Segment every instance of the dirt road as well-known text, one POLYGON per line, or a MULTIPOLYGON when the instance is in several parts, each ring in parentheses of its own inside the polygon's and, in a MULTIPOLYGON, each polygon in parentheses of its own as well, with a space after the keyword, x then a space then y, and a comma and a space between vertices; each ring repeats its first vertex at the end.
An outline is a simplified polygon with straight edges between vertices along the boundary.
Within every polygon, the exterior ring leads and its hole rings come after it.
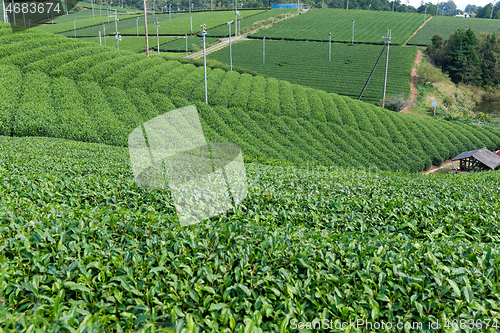
POLYGON ((410 82, 410 93, 408 101, 407 106, 401 110, 401 113, 406 114, 410 113, 416 100, 418 96, 418 90, 416 86, 416 84, 418 81, 418 67, 419 67, 422 60, 423 56, 422 50, 417 50, 417 52, 413 66, 411 71, 410 82))

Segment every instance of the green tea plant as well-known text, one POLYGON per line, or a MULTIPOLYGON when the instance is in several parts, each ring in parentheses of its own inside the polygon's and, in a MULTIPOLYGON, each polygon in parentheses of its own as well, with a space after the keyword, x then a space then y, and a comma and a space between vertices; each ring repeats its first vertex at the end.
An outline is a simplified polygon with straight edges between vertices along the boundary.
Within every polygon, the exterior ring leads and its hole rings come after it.
MULTIPOLYGON (((286 41, 266 40, 266 51, 265 64, 263 64, 263 42, 254 40, 236 43, 232 47, 233 66, 249 70, 255 73, 326 91, 348 96, 357 99, 361 92, 384 46, 366 45, 353 45, 332 43, 332 61, 329 61, 329 44, 320 42, 286 41)), ((416 53, 416 47, 400 47, 392 46, 389 55, 387 94, 390 95, 402 93, 408 96, 410 87, 408 80, 416 53)), ((378 103, 382 99, 385 68, 385 62, 380 61, 361 100, 378 103)), ((207 55, 207 59, 212 59, 228 65, 230 60, 229 48, 226 47, 207 55)))
MULTIPOLYGON (((498 220, 494 213, 500 198, 493 184, 500 180, 497 172, 476 173, 461 177, 454 175, 423 175, 313 166, 295 167, 276 167, 247 163, 249 194, 239 207, 195 225, 180 228, 168 192, 142 189, 134 185, 126 148, 45 138, 20 138, 0 137, 0 206, 0 322, 4 331, 50 330, 172 332, 180 331, 221 332, 294 332, 294 323, 326 320, 339 323, 360 320, 368 322, 414 322, 422 324, 422 332, 430 332, 429 325, 436 322, 444 329, 465 327, 464 317, 484 325, 481 331, 493 333, 499 324, 500 302, 499 272, 500 264, 498 220)), ((305 119, 286 118, 286 126, 293 128, 305 119)))
POLYGON ((2 134, 18 136, 49 136, 125 146, 129 132, 148 119, 178 107, 196 103, 208 140, 235 142, 241 147, 246 160, 261 161, 282 161, 286 164, 302 165, 311 161, 321 165, 376 167, 381 170, 418 172, 464 151, 485 147, 494 149, 500 146, 500 133, 498 129, 431 119, 420 119, 395 113, 347 97, 305 87, 285 81, 218 69, 208 69, 208 105, 204 104, 204 71, 199 62, 170 60, 168 56, 150 56, 117 52, 108 52, 109 48, 99 47, 92 51, 92 45, 38 32, 27 31, 19 34, 3 34, 17 43, 0 44, 0 54, 14 58, 16 47, 20 48, 18 66, 5 65, 1 79, 8 84, 21 80, 22 84, 1 96, 2 134), (42 44, 44 51, 37 54, 32 46, 42 44), (11 77, 4 71, 13 71, 11 77), (63 49, 66 41, 69 50, 63 49))
POLYGON ((270 28, 261 30, 250 37, 260 39, 264 36, 271 39, 278 39, 306 41, 328 41, 330 31, 332 34, 332 41, 339 42, 352 42, 352 21, 355 20, 354 27, 355 43, 383 44, 384 40, 380 37, 387 35, 387 29, 392 29, 392 36, 397 37, 392 43, 396 45, 402 44, 422 23, 424 18, 422 14, 377 11, 333 9, 314 9, 288 20, 279 23, 270 28))
POLYGON ((483 32, 494 33, 498 32, 498 26, 493 20, 477 18, 472 19, 468 19, 445 16, 435 16, 421 29, 417 33, 408 43, 411 45, 421 45, 426 46, 432 44, 431 39, 434 35, 439 34, 444 40, 448 40, 449 36, 454 33, 457 29, 462 28, 466 30, 470 28, 478 35, 483 32))

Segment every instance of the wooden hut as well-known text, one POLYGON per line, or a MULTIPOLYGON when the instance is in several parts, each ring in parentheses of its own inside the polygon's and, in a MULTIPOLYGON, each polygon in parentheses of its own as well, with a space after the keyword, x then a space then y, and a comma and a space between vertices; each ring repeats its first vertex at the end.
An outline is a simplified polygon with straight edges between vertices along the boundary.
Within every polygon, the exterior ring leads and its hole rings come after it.
POLYGON ((460 161, 460 166, 459 170, 468 172, 475 171, 484 171, 495 170, 500 164, 500 156, 492 152, 486 148, 481 149, 473 150, 462 153, 455 157, 451 160, 454 167, 458 171, 453 161, 460 161))

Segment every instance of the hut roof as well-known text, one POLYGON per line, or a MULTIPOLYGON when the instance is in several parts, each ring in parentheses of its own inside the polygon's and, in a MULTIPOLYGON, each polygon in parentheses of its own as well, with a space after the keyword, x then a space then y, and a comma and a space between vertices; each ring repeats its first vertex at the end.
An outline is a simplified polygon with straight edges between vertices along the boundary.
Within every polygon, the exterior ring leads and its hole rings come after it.
POLYGON ((452 159, 452 161, 465 159, 472 157, 474 158, 488 167, 493 170, 500 164, 500 156, 490 151, 486 147, 481 149, 473 150, 462 153, 452 159))

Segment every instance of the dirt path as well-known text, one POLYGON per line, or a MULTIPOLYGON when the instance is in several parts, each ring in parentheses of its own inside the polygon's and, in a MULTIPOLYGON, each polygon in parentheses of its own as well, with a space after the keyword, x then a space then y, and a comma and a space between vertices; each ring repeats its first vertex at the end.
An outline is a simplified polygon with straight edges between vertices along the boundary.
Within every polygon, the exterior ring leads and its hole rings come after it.
POLYGON ((424 27, 426 23, 430 21, 433 17, 434 16, 430 16, 430 17, 426 19, 426 21, 419 26, 407 39, 402 44, 402 46, 406 46, 409 41, 418 33, 418 31, 424 27))
POLYGON ((418 96, 418 90, 416 86, 417 80, 418 82, 418 77, 417 72, 423 57, 423 55, 422 50, 417 50, 417 52, 413 66, 411 71, 410 82, 410 93, 408 101, 407 106, 401 110, 401 113, 406 114, 410 113, 416 100, 418 96))
POLYGON ((451 165, 452 165, 450 158, 442 163, 442 165, 438 166, 430 166, 432 167, 428 170, 420 172, 423 174, 430 174, 436 172, 436 171, 447 167, 451 165))

